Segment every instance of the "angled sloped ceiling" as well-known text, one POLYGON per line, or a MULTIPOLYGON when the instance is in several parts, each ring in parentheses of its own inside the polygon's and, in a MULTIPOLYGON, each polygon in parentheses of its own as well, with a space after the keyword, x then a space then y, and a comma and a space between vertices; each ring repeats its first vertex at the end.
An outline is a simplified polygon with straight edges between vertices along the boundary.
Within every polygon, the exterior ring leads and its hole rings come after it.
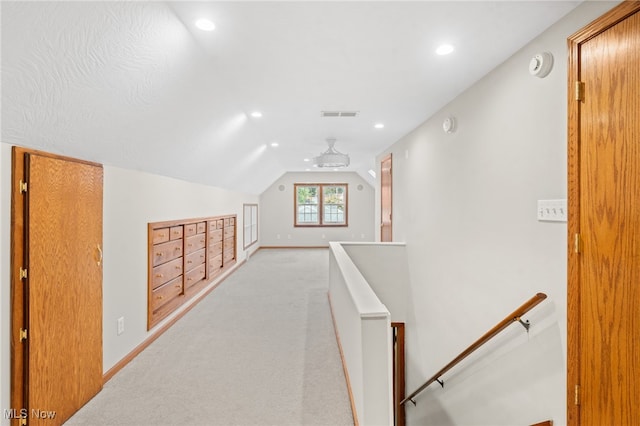
POLYGON ((351 155, 351 164, 345 171, 355 171, 373 184, 366 170, 375 169, 375 156, 406 134, 579 3, 574 1, 370 2, 334 1, 320 2, 93 2, 0 2, 2 17, 2 142, 26 146, 118 166, 254 194, 259 194, 286 171, 306 171, 309 159, 326 149, 325 138, 336 137, 338 150, 351 155), (216 22, 215 32, 201 33, 192 25, 196 17, 205 16, 216 22), (444 40, 457 45, 455 54, 445 57, 434 55, 435 47, 444 40), (355 117, 322 118, 320 111, 355 111, 355 117), (261 120, 250 116, 255 109, 263 111, 261 120), (373 128, 378 121, 385 124, 384 130, 373 128))

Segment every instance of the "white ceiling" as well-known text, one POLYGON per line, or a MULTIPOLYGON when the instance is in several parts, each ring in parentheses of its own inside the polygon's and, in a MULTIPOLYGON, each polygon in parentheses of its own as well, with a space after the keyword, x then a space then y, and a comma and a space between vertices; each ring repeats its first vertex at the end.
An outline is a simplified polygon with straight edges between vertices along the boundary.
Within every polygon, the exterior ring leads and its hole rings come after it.
POLYGON ((117 166, 141 170, 250 193, 260 193, 286 171, 303 171, 311 166, 303 161, 326 150, 326 137, 337 137, 336 149, 351 155, 350 169, 370 179, 366 171, 374 167, 375 156, 414 128, 576 6, 579 2, 552 1, 446 2, 425 1, 225 2, 10 2, 2 1, 2 142, 28 146, 117 166), (360 111, 357 118, 320 118, 321 110, 360 111), (193 27, 194 20, 205 16, 216 24, 215 32, 204 32, 193 27), (433 51, 443 41, 456 45, 455 53, 438 57, 433 51), (256 109, 264 113, 259 120, 248 115, 256 109), (385 123, 385 129, 373 129, 377 122, 385 123))

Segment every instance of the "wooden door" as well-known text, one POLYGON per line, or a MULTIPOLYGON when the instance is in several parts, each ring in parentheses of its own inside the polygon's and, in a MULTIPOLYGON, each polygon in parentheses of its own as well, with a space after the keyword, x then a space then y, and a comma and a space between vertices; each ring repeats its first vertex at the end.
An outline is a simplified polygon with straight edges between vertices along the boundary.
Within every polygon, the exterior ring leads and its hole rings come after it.
POLYGON ((640 22, 639 3, 624 3, 571 38, 570 85, 576 88, 574 99, 570 101, 569 188, 570 206, 569 235, 571 245, 569 253, 568 322, 568 424, 573 425, 636 425, 640 416, 640 22))
MULTIPOLYGON (((22 174, 27 185, 14 200, 14 208, 22 213, 23 246, 21 252, 27 274, 14 287, 14 293, 22 283, 24 291, 21 296, 13 299, 14 327, 25 328, 28 333, 12 355, 21 360, 14 370, 14 406, 26 409, 28 424, 62 424, 102 388, 102 196, 103 178, 101 166, 35 152, 22 152, 17 149, 14 153, 14 178, 22 174), (22 307, 14 305, 21 299, 22 307), (23 371, 15 371, 21 365, 23 371)), ((13 235, 19 241, 20 235, 13 235)))
POLYGON ((384 242, 388 242, 392 241, 392 155, 390 154, 381 160, 381 213, 380 236, 380 241, 384 242))

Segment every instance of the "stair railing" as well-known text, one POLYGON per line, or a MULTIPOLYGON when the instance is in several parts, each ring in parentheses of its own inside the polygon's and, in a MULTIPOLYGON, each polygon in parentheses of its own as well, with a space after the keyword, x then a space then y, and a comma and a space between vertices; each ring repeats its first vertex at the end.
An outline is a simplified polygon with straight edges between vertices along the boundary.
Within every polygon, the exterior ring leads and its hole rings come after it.
POLYGON ((442 386, 444 386, 444 381, 440 379, 442 375, 455 366, 472 353, 510 325, 517 322, 519 323, 528 331, 530 326, 529 321, 524 321, 520 318, 547 297, 545 293, 538 293, 486 333, 479 339, 462 352, 455 358, 436 373, 422 385, 399 403, 403 405, 410 401, 415 405, 414 397, 424 390, 427 387, 434 382, 438 382, 442 386))

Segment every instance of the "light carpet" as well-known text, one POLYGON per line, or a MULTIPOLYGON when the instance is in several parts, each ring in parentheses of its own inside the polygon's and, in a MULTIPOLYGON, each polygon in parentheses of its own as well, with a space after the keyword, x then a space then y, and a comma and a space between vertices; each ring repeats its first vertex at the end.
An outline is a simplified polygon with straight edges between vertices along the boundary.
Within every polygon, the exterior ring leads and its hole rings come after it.
POLYGON ((68 425, 354 425, 344 375, 328 303, 328 249, 269 249, 260 250, 187 314, 110 380, 101 392, 70 419, 68 425))

